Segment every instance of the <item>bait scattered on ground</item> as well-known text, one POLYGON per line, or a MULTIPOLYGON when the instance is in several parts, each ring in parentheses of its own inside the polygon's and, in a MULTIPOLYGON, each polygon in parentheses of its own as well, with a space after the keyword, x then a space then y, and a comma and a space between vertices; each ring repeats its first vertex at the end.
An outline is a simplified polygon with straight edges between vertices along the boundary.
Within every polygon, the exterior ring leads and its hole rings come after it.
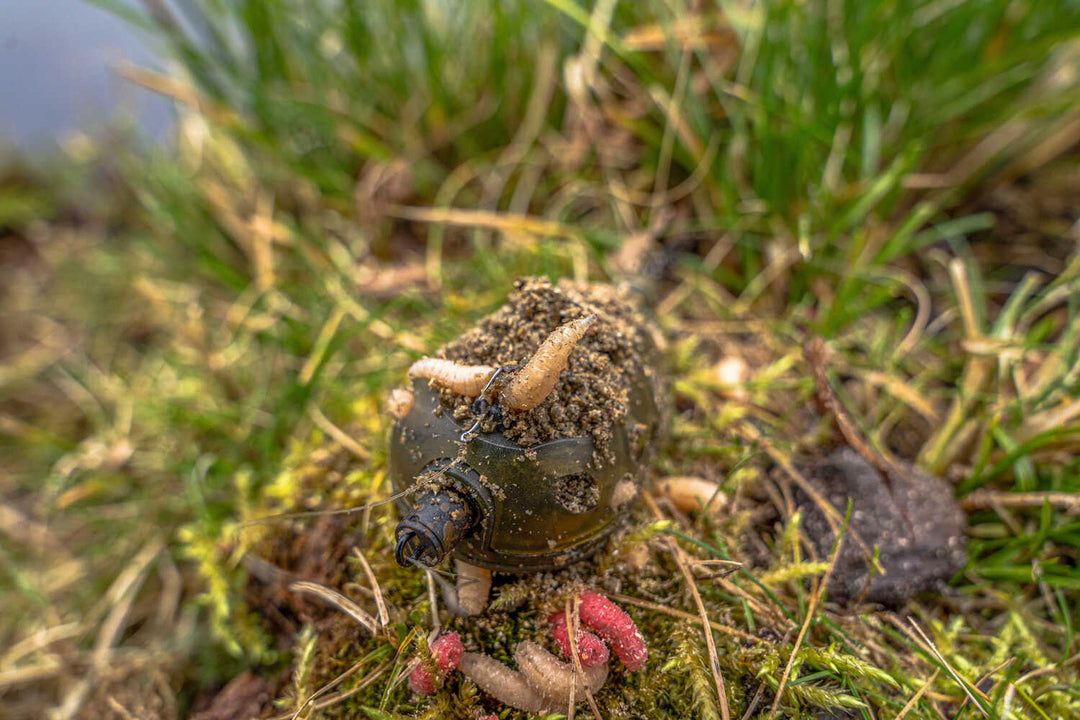
POLYGON ((457 576, 456 589, 456 602, 461 611, 467 615, 478 615, 487 607, 492 581, 491 571, 458 559, 454 559, 454 565, 457 576))
POLYGON ((421 695, 430 695, 436 691, 446 674, 456 669, 460 663, 464 653, 464 649, 459 634, 452 632, 441 634, 430 646, 432 663, 430 664, 422 660, 410 673, 408 681, 410 689, 421 695))
POLYGON ((463 657, 460 667, 462 674, 474 683, 483 691, 505 705, 532 713, 548 713, 555 710, 551 701, 530 685, 523 674, 508 667, 494 658, 484 654, 466 652, 463 657))
POLYGON ((517 644, 514 654, 514 659, 528 683, 551 701, 557 707, 567 707, 572 703, 585 700, 588 694, 594 694, 602 687, 608 676, 607 664, 584 666, 579 674, 572 662, 561 661, 537 643, 529 640, 524 640, 517 644))
POLYGON ((549 626, 553 639, 562 653, 568 657, 573 657, 575 644, 582 666, 591 667, 607 664, 610 654, 609 649, 602 639, 593 633, 578 626, 573 646, 570 637, 568 620, 566 611, 560 610, 552 614, 549 618, 549 626))
POLYGON ((719 513, 726 507, 728 500, 727 496, 716 483, 695 477, 685 476, 673 476, 654 481, 653 486, 655 492, 666 498, 679 510, 685 512, 700 512, 719 513))
POLYGON ((633 672, 644 668, 648 658, 648 651, 644 639, 633 620, 625 612, 609 599, 590 590, 583 590, 579 596, 579 613, 581 622, 611 644, 613 650, 627 669, 633 672))
MULTIPOLYGON (((562 610, 549 617, 549 628, 556 644, 569 659, 562 661, 533 640, 519 641, 513 651, 517 671, 485 653, 456 653, 461 644, 457 635, 452 633, 440 637, 430 648, 438 669, 446 673, 460 660, 459 669, 482 690, 505 705, 528 712, 550 712, 566 710, 575 703, 588 701, 604 684, 608 676, 608 649, 604 641, 608 641, 629 672, 643 669, 648 657, 643 637, 632 619, 608 598, 590 590, 583 590, 576 597, 581 624, 597 634, 579 628, 572 644, 569 638, 566 613, 562 610)), ((409 686, 419 694, 430 695, 438 685, 429 667, 422 664, 413 669, 409 686)))

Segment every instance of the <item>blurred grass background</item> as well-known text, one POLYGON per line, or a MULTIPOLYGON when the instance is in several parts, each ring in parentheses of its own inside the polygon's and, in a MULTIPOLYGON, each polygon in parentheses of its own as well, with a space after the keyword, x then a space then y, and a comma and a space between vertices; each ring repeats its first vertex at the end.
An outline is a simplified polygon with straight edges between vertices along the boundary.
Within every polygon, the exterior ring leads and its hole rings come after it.
MULTIPOLYGON (((827 430, 805 433, 798 411, 814 394, 798 348, 808 331, 828 339, 841 397, 871 441, 954 481, 970 513, 971 560, 947 603, 909 608, 933 633, 934 653, 902 633, 881 613, 852 635, 822 610, 812 643, 870 661, 806 671, 780 698, 788 716, 810 716, 822 707, 853 707, 857 717, 946 717, 966 696, 988 717, 1065 717, 1080 711, 1076 659, 1080 385, 1078 183, 1080 8, 1068 3, 968 2, 636 3, 270 0, 125 3, 93 0, 156 37, 173 61, 167 76, 128 66, 120 73, 175 100, 179 117, 174 148, 149 150, 117 137, 74 138, 56 159, 8 163, 0 179, 0 576, 6 605, 0 629, 0 716, 72 718, 144 701, 146 716, 176 717, 246 667, 287 668, 291 640, 269 638, 245 603, 236 525, 264 512, 341 506, 384 494, 385 392, 402 380, 406 368, 498 305, 522 273, 618 280, 635 247, 654 252, 662 276, 658 317, 669 340, 677 419, 657 472, 725 477, 740 459, 768 445, 784 455, 813 450, 827 430), (335 444, 342 427, 353 442, 348 472, 325 489, 308 484, 307 458, 335 444), (735 408, 712 368, 731 354, 748 362, 751 404, 735 408)), ((793 640, 779 659, 751 667, 736 653, 722 660, 726 676, 776 688, 793 640)), ((801 623, 810 578, 775 572, 770 597, 801 623)), ((670 686, 653 685, 653 713, 677 716, 694 668, 674 668, 670 686)), ((779 568, 798 562, 778 530, 773 547, 779 568)), ((736 605, 735 619, 750 633, 770 624, 736 605)), ((379 711, 413 713, 408 696, 399 690, 379 711)), ((753 712, 752 690, 731 696, 734 713, 753 712)), ((715 714, 704 683, 693 712, 715 714)), ((716 528, 698 525, 692 537, 712 543, 716 528)))

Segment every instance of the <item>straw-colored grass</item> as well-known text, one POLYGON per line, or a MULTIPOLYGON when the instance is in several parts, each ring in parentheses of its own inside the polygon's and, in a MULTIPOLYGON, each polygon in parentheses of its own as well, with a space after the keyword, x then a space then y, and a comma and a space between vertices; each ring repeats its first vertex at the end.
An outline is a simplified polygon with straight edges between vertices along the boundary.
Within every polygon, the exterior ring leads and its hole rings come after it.
MULTIPOLYGON (((391 554, 394 514, 386 468, 389 393, 411 366, 500 304, 516 278, 530 273, 601 281, 652 278, 671 388, 671 426, 654 473, 719 482, 731 512, 688 515, 661 503, 644 507, 588 572, 618 580, 610 593, 638 622, 650 648, 647 672, 614 674, 577 717, 812 717, 824 710, 868 718, 1080 716, 1077 628, 1080 465, 1080 236, 1075 228, 1079 16, 1064 5, 1028 2, 730 4, 447 2, 184 3, 185 15, 148 0, 139 8, 97 0, 155 32, 178 63, 168 76, 129 68, 124 75, 175 99, 180 109, 174 149, 141 150, 116 140, 77 139, 43 169, 9 164, 0 181, 0 427, 0 717, 186 717, 209 706, 222 686, 271 698, 265 712, 284 717, 468 717, 497 708, 469 683, 452 677, 432 699, 412 698, 403 680, 434 626, 446 623, 506 662, 517 640, 543 638, 534 576, 501 583, 483 623, 440 616, 439 585, 454 578, 397 567, 391 554), (824 593, 833 562, 810 554, 790 490, 809 487, 799 463, 844 438, 950 479, 968 515, 970 562, 945 590, 895 608, 839 608, 824 593), (802 346, 820 336, 809 363, 802 346)), ((548 590, 539 604, 566 601, 548 590)), ((844 507, 829 516, 842 530, 844 507)))

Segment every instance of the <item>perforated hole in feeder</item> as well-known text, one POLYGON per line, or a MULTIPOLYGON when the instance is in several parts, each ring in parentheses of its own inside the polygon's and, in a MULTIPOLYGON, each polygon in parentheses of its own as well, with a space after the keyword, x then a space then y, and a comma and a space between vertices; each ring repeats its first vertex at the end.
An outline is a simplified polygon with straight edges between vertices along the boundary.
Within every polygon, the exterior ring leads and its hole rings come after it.
POLYGON ((592 510, 598 505, 600 494, 599 482, 590 475, 581 473, 558 477, 553 484, 556 501, 570 513, 581 514, 592 510))

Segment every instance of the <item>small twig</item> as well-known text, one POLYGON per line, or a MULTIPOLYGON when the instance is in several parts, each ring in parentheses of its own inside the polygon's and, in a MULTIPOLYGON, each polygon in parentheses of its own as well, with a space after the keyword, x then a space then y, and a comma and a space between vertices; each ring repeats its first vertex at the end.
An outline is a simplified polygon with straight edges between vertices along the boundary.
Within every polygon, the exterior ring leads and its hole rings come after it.
MULTIPOLYGON (((953 460, 963 444, 956 442, 957 436, 967 422, 986 385, 990 381, 997 366, 998 358, 969 353, 964 360, 964 367, 955 396, 945 419, 926 442, 920 452, 920 463, 935 473, 941 473, 953 460)), ((956 294, 966 342, 976 342, 984 339, 980 330, 967 269, 961 260, 955 258, 949 262, 948 269, 956 294)))
POLYGON ((439 615, 435 580, 430 569, 427 569, 425 574, 428 598, 432 617, 433 632, 437 634, 441 627, 441 623, 439 615))
MULTIPOLYGON (((914 619, 909 619, 909 623, 917 637, 913 638, 927 650, 934 655, 953 679, 961 688, 969 700, 977 707, 984 717, 989 717, 985 707, 973 696, 972 689, 982 695, 983 702, 987 700, 980 690, 967 681, 954 670, 930 638, 914 619)), ((902 625, 901 627, 911 636, 911 631, 902 625)))
MULTIPOLYGON (((580 660, 580 655, 577 644, 578 618, 577 610, 579 602, 576 595, 572 598, 567 598, 564 608, 564 612, 568 633, 568 639, 571 651, 570 656, 576 674, 580 677, 584 678, 584 672, 580 660)), ((572 683, 570 690, 570 698, 568 704, 567 720, 575 720, 576 711, 575 692, 577 683, 572 683)))
POLYGON ((283 585, 295 578, 295 574, 277 566, 251 552, 246 552, 240 559, 240 565, 253 577, 265 584, 279 584, 283 585))
MULTIPOLYGON (((725 681, 719 666, 718 656, 707 612, 695 580, 690 570, 684 552, 673 537, 664 537, 669 550, 688 586, 697 608, 702 625, 709 657, 710 667, 717 693, 723 720, 730 720, 730 712, 727 701, 725 681)), ((641 494, 654 516, 659 520, 665 519, 655 501, 649 493, 641 494)))
POLYGON ((350 599, 338 592, 320 584, 307 581, 296 581, 289 586, 290 590, 297 593, 313 595, 336 607, 356 621, 373 635, 377 635, 379 625, 373 617, 350 599))
POLYGON ((758 688, 742 717, 741 720, 748 720, 756 709, 760 701, 767 683, 759 682, 758 688))
POLYGON ((385 207, 385 215, 392 217, 413 221, 465 227, 477 227, 511 233, 523 233, 540 236, 552 236, 573 239, 577 233, 571 226, 522 214, 451 208, 423 207, 390 204, 385 207))
MULTIPOLYGON (((701 625, 703 620, 697 615, 665 606, 655 602, 616 593, 610 593, 609 597, 620 604, 626 604, 659 613, 664 614, 701 625)), ((738 629, 715 621, 709 620, 707 625, 713 629, 740 639, 747 642, 762 644, 767 642, 761 638, 738 629)))
POLYGON ((910 699, 894 718, 894 720, 902 720, 915 706, 921 698, 933 684, 941 671, 935 668, 934 672, 930 677, 916 693, 910 699))
POLYGON ((443 570, 428 567, 409 557, 410 564, 417 569, 425 573, 429 579, 431 581, 439 586, 443 593, 443 599, 447 604, 450 610, 454 614, 466 615, 459 607, 457 603, 457 592, 455 586, 450 584, 443 576, 455 577, 454 575, 443 570))
POLYGON ((885 273, 886 277, 892 277, 907 287, 915 297, 916 305, 916 315, 909 330, 896 348, 893 357, 899 358, 907 355, 916 345, 923 335, 930 321, 932 312, 932 303, 930 294, 924 283, 908 272, 897 268, 889 268, 885 273))
POLYGON ((109 663, 116 643, 122 633, 138 592, 149 571, 150 566, 166 546, 160 537, 156 537, 147 543, 115 580, 105 595, 112 602, 112 608, 100 628, 91 656, 90 667, 86 673, 67 694, 56 716, 59 720, 69 720, 77 715, 98 677, 109 663))
MULTIPOLYGON (((938 424, 941 420, 940 414, 935 406, 906 381, 894 375, 884 371, 861 368, 851 368, 851 372, 857 375, 869 385, 878 387, 899 400, 922 416, 932 424, 938 424)), ((876 432, 880 437, 880 427, 876 432)))
POLYGON ((370 583, 377 609, 379 622, 382 627, 386 627, 389 623, 389 615, 381 587, 370 565, 359 548, 353 547, 354 554, 360 562, 370 583))
POLYGON ((70 667, 65 663, 52 657, 37 664, 8 670, 0 671, 0 692, 21 685, 40 682, 57 676, 70 671, 70 667))
POLYGON ((18 510, 5 503, 0 503, 0 533, 7 535, 13 540, 25 546, 33 551, 47 552, 52 558, 53 564, 74 559, 71 553, 48 527, 28 517, 18 510))
MULTIPOLYGON (((586 677, 581 661, 577 641, 580 622, 579 612, 580 598, 576 593, 572 598, 568 598, 564 608, 571 650, 571 659, 578 677, 582 679, 587 701, 597 720, 602 720, 602 716, 593 694, 589 687, 588 683, 584 681, 586 677)), ((568 720, 573 720, 576 710, 576 704, 573 700, 573 694, 576 683, 571 688, 571 700, 569 704, 568 720)))
POLYGON ((240 533, 248 528, 268 523, 310 518, 349 515, 360 513, 368 514, 371 509, 393 502, 397 499, 413 492, 413 488, 407 488, 388 497, 375 501, 370 501, 360 506, 327 510, 321 510, 301 511, 262 516, 245 521, 236 526, 233 534, 239 537, 240 533))
POLYGON ((1057 666, 1052 665, 1036 669, 1022 675, 1015 680, 1015 684, 1019 685, 1032 679, 1040 676, 1053 673, 1071 664, 1077 663, 1080 659, 1080 653, 1060 662, 1057 666))
POLYGON ((356 663, 336 678, 319 689, 293 712, 276 716, 271 720, 296 720, 308 705, 312 705, 314 711, 324 709, 344 700, 370 685, 374 681, 393 665, 393 661, 388 661, 374 670, 362 679, 355 687, 332 696, 319 703, 314 702, 346 679, 354 674, 362 667, 366 660, 366 658, 356 663))
MULTIPOLYGON (((566 615, 567 638, 570 642, 570 661, 573 665, 573 671, 581 678, 585 678, 585 671, 581 664, 581 655, 578 651, 578 606, 580 602, 576 596, 566 599, 566 606, 563 611, 566 615)), ((577 715, 578 708, 573 695, 577 689, 577 683, 573 681, 570 685, 570 696, 566 713, 566 720, 573 720, 573 716, 577 715)), ((585 692, 589 692, 589 688, 585 688, 585 692)))
MULTIPOLYGON (((994 687, 993 676, 1007 669, 1017 659, 1014 655, 980 676, 973 684, 974 689, 985 696, 994 687)), ((965 699, 957 710, 958 715, 968 703, 970 699, 965 699)), ((1016 686, 1009 682, 1008 687, 1013 688, 1016 686)))
POLYGON ((111 709, 120 716, 121 720, 137 720, 137 718, 123 705, 113 697, 109 695, 107 702, 111 709))
POLYGON ((343 701, 356 694, 370 685, 376 680, 387 670, 392 667, 392 663, 388 662, 364 678, 354 687, 330 696, 320 702, 313 705, 313 709, 317 711, 325 709, 333 705, 343 701))
POLYGON ((812 596, 806 612, 806 616, 797 636, 790 656, 776 691, 775 698, 769 714, 770 720, 776 716, 782 698, 782 694, 792 672, 798 651, 801 646, 815 615, 818 607, 827 589, 830 580, 835 568, 844 537, 844 531, 848 527, 846 518, 844 525, 836 536, 830 555, 828 568, 812 596))
POLYGON ((1055 507, 1080 510, 1080 494, 1065 492, 1003 492, 988 490, 978 490, 961 499, 962 507, 967 511, 991 509, 998 507, 1035 508, 1048 504, 1055 507))
MULTIPOLYGON (((9 668, 13 666, 24 657, 43 650, 58 641, 67 640, 77 637, 84 632, 84 626, 82 622, 70 622, 36 631, 11 645, 0 658, 0 668, 9 668)), ((4 674, 0 672, 0 678, 4 674)), ((4 684, 0 682, 0 688, 4 684)))
POLYGON ((169 553, 163 553, 157 568, 161 583, 161 588, 158 594, 157 620, 161 627, 172 628, 184 594, 184 579, 178 567, 169 553))
POLYGON ((319 428, 359 459, 364 460, 370 460, 371 456, 370 452, 359 444, 344 431, 327 418, 322 412, 315 407, 311 407, 308 412, 311 418, 319 428))
POLYGON ((233 111, 224 105, 209 98, 198 91, 190 84, 169 76, 126 62, 112 63, 113 70, 121 77, 152 92, 177 101, 216 121, 226 123, 235 121, 237 117, 233 111))
POLYGON ((819 337, 812 337, 803 345, 804 356, 814 381, 818 397, 831 414, 847 443, 853 448, 869 463, 883 473, 888 481, 895 477, 906 480, 906 474, 896 461, 866 441, 849 413, 840 401, 828 377, 826 368, 828 349, 824 340, 819 337))

